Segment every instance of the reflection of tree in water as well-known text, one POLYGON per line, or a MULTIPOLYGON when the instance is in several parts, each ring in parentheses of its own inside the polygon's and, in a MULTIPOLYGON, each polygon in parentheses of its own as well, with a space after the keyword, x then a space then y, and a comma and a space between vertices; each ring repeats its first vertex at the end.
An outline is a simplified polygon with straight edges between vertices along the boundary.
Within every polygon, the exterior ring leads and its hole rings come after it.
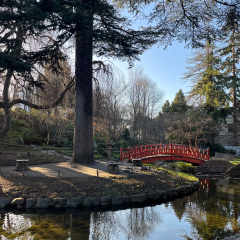
MULTIPOLYGON (((177 217, 181 219, 184 214, 192 226, 192 231, 191 236, 184 235, 185 239, 221 239, 232 234, 233 231, 232 228, 238 231, 240 227, 236 217, 240 215, 237 206, 234 207, 233 201, 239 194, 239 192, 236 192, 236 185, 234 186, 229 184, 228 180, 222 179, 218 181, 210 181, 211 186, 209 190, 196 192, 192 195, 183 199, 179 199, 171 203, 175 212, 177 217)), ((239 203, 239 197, 234 201, 239 203)))
POLYGON ((0 221, 0 239, 4 240, 7 239, 30 240, 37 239, 41 240, 42 239, 60 240, 73 239, 88 239, 89 233, 89 213, 85 214, 83 213, 78 215, 76 214, 40 214, 21 214, 7 213, 5 214, 1 214, 0 221), (75 226, 74 230, 72 226, 77 224, 78 226, 77 230, 75 226))
POLYGON ((152 231, 154 230, 155 226, 161 222, 160 216, 153 207, 147 207, 143 208, 135 208, 122 211, 118 211, 114 212, 113 211, 105 212, 97 212, 91 214, 90 233, 90 239, 123 239, 134 240, 134 239, 138 240, 147 238, 152 231))
POLYGON ((187 206, 189 202, 189 197, 185 197, 185 198, 178 199, 174 201, 171 202, 172 206, 174 210, 175 214, 179 220, 181 220, 185 212, 187 206))

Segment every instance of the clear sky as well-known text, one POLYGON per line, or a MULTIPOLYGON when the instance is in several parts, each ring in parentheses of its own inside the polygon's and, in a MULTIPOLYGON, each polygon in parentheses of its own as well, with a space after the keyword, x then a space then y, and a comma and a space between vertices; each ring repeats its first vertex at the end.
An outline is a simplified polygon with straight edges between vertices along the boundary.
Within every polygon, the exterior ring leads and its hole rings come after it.
MULTIPOLYGON (((141 57, 141 61, 135 61, 135 66, 140 65, 144 68, 145 73, 152 79, 152 81, 156 82, 158 86, 165 94, 164 101, 169 100, 171 103, 179 89, 182 89, 185 95, 190 89, 190 82, 182 83, 181 78, 182 74, 185 70, 186 63, 183 61, 186 61, 187 57, 191 53, 191 49, 184 48, 185 45, 182 42, 181 44, 176 42, 165 50, 164 50, 162 46, 159 47, 155 46, 145 52, 141 57)), ((126 62, 113 61, 116 67, 118 67, 124 74, 127 79, 128 73, 128 63, 126 62)))
MULTIPOLYGON (((191 53, 191 49, 185 48, 185 43, 178 43, 176 42, 171 45, 164 51, 163 46, 154 46, 148 50, 140 57, 142 61, 136 61, 134 66, 141 65, 144 69, 145 73, 155 82, 156 82, 159 88, 165 92, 165 95, 163 103, 168 99, 171 103, 179 89, 183 90, 184 94, 190 90, 189 82, 183 84, 181 80, 182 74, 185 70, 186 63, 183 61, 186 61, 187 57, 191 53)), ((120 12, 129 18, 133 20, 133 28, 137 29, 141 26, 147 26, 147 20, 138 20, 131 18, 134 17, 125 10, 120 12)), ((113 61, 116 67, 118 67, 124 74, 127 79, 128 63, 126 62, 113 61)), ((146 14, 150 13, 154 2, 147 7, 144 8, 144 13, 146 14)))

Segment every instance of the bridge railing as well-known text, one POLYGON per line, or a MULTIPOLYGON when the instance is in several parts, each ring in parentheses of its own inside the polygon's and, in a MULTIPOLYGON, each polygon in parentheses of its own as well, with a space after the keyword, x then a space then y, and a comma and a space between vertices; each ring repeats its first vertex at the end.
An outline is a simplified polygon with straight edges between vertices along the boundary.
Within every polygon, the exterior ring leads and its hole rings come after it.
POLYGON ((197 159, 209 160, 209 150, 202 149, 194 147, 190 147, 185 145, 169 144, 153 144, 149 145, 146 145, 136 146, 128 148, 122 149, 120 151, 120 162, 124 159, 132 160, 133 159, 148 157, 164 154, 174 156, 178 155, 197 159))

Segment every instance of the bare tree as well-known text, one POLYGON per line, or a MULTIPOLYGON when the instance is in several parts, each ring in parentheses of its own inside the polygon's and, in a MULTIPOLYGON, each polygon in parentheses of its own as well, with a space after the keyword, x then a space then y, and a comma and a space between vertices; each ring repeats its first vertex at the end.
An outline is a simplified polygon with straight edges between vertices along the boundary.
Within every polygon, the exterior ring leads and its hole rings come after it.
POLYGON ((164 95, 163 91, 159 90, 156 85, 144 72, 143 67, 137 67, 130 70, 129 73, 129 90, 128 88, 129 104, 130 116, 132 120, 131 124, 131 128, 134 142, 136 138, 142 139, 144 141, 148 140, 147 139, 147 126, 149 122, 156 114, 160 109, 160 105, 164 95))
POLYGON ((201 108, 194 108, 189 110, 185 113, 181 114, 176 113, 171 115, 171 119, 172 120, 168 119, 168 123, 167 138, 171 141, 177 143, 183 144, 187 144, 190 146, 194 145, 197 146, 201 144, 205 144, 213 142, 214 138, 218 133, 218 126, 211 116, 206 113, 206 111, 201 108))
POLYGON ((107 72, 102 72, 103 69, 97 72, 96 77, 97 81, 95 82, 94 89, 94 102, 93 100, 94 105, 93 109, 94 115, 96 122, 96 124, 105 122, 107 124, 106 128, 108 129, 108 137, 112 139, 116 139, 119 133, 122 129, 123 118, 125 111, 125 104, 126 106, 125 99, 126 91, 127 87, 125 83, 124 78, 121 72, 111 64, 110 64, 104 66, 108 67, 107 72))

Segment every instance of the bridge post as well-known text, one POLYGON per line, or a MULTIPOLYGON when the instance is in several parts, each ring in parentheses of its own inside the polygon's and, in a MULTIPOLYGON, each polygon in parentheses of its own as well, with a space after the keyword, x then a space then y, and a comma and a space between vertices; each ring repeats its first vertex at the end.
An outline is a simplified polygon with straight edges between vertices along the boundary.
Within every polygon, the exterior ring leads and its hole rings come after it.
POLYGON ((207 160, 209 160, 210 156, 210 151, 208 147, 207 149, 207 160))
POLYGON ((172 141, 171 143, 171 162, 173 159, 173 154, 172 145, 172 141))

